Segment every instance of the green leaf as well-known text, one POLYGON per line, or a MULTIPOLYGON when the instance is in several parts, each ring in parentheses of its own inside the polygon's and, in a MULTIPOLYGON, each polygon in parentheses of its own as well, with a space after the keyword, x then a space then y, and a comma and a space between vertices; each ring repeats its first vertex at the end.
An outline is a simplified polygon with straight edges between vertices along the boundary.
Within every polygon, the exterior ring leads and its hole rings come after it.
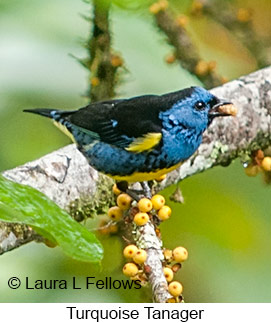
POLYGON ((103 254, 103 249, 99 241, 94 234, 78 223, 66 212, 49 199, 43 194, 31 187, 19 184, 8 180, 0 175, 0 220, 7 222, 13 222, 26 224, 32 227, 35 231, 51 241, 57 243, 67 255, 77 260, 96 263, 101 261, 103 254))

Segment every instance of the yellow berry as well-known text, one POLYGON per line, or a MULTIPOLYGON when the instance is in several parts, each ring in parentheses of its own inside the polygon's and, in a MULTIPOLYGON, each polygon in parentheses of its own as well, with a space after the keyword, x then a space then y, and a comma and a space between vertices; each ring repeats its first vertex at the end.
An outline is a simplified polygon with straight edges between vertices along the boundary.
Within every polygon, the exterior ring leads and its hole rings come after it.
POLYGON ((139 249, 135 254, 133 258, 133 261, 138 264, 142 264, 146 261, 147 257, 147 252, 145 250, 141 249, 139 249))
POLYGON ((111 207, 108 211, 108 215, 111 219, 115 221, 119 221, 122 218, 123 214, 122 210, 117 206, 115 206, 111 207))
POLYGON ((138 267, 133 263, 126 263, 123 268, 123 271, 124 275, 131 277, 135 276, 138 272, 138 267))
POLYGON ((134 218, 135 219, 133 219, 135 223, 139 226, 145 225, 149 220, 149 215, 147 213, 139 212, 141 213, 137 213, 134 218))
POLYGON ((138 249, 135 245, 131 244, 131 245, 126 246, 123 251, 123 253, 124 257, 129 258, 133 258, 136 253, 138 250, 138 249))
POLYGON ((266 171, 271 171, 271 157, 264 157, 264 159, 263 159, 261 164, 262 168, 266 171))
POLYGON ((120 209, 125 210, 129 209, 130 205, 131 205, 132 199, 128 194, 124 193, 120 194, 117 198, 117 205, 118 205, 120 209))
POLYGON ((171 213, 172 212, 170 207, 166 205, 165 205, 158 211, 158 215, 157 213, 159 219, 163 221, 168 219, 170 217, 171 213))
POLYGON ((181 262, 185 261, 188 257, 188 253, 187 249, 184 249, 186 248, 179 246, 181 247, 176 247, 173 251, 173 259, 177 262, 181 262))
POLYGON ((112 189, 114 194, 117 195, 117 196, 121 194, 121 192, 118 188, 116 184, 114 184, 112 189))
POLYGON ((137 204, 138 207, 141 212, 148 212, 152 210, 152 203, 150 199, 146 198, 142 198, 142 200, 141 198, 137 204))
POLYGON ((152 204, 154 209, 157 210, 161 209, 165 204, 165 198, 161 195, 158 194, 154 195, 151 199, 152 204))
POLYGON ((174 274, 171 268, 167 267, 164 267, 163 269, 164 275, 167 281, 167 282, 171 282, 173 278, 174 274))
POLYGON ((183 288, 182 284, 176 281, 171 282, 168 286, 168 290, 171 295, 175 297, 176 297, 182 294, 183 288))
POLYGON ((163 252, 165 260, 170 260, 172 257, 172 250, 168 249, 165 249, 163 252))

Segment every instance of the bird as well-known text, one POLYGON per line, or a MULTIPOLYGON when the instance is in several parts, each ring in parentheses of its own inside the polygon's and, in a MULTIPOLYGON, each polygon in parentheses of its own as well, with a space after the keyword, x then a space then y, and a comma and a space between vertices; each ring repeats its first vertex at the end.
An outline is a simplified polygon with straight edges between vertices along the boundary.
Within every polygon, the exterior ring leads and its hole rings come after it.
POLYGON ((152 181, 179 167, 182 163, 195 153, 202 141, 203 132, 209 127, 214 118, 218 117, 234 115, 235 111, 232 104, 224 99, 220 99, 202 87, 191 87, 161 95, 145 95, 124 99, 115 99, 92 103, 80 109, 71 111, 65 111, 53 109, 27 109, 23 111, 47 117, 53 120, 54 124, 75 142, 79 151, 85 156, 89 164, 98 171, 113 178, 119 183, 128 183, 152 181))

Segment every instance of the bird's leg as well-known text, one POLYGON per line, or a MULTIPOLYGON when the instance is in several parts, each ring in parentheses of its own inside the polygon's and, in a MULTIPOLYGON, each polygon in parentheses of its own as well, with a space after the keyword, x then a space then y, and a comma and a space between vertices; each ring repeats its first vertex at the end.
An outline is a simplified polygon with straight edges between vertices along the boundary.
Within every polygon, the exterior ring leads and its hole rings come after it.
POLYGON ((127 194, 135 200, 138 201, 140 200, 139 194, 143 194, 144 192, 145 191, 129 189, 128 184, 129 183, 125 181, 121 181, 116 183, 118 189, 123 192, 127 194))
POLYGON ((144 196, 150 199, 151 199, 152 195, 151 188, 150 189, 149 185, 147 181, 143 181, 145 182, 140 182, 140 183, 142 187, 144 192, 144 196))

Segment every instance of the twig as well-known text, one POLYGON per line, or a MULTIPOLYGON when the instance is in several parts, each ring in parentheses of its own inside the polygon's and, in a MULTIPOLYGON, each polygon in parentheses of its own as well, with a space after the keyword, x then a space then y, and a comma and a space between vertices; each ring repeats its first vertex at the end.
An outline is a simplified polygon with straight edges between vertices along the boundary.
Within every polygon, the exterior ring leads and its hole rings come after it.
POLYGON ((117 72, 118 68, 123 65, 123 61, 120 56, 112 53, 111 44, 111 38, 109 25, 110 23, 109 16, 110 2, 109 0, 103 1, 95 0, 93 8, 94 13, 93 22, 93 28, 90 39, 88 42, 87 46, 89 53, 89 58, 80 62, 90 70, 90 85, 88 95, 92 102, 108 99, 114 97, 118 77, 117 72))
POLYGON ((195 0, 203 6, 200 11, 210 17, 214 20, 218 22, 232 32, 236 38, 240 40, 247 49, 252 53, 258 64, 258 67, 261 68, 265 67, 270 64, 270 59, 268 59, 266 47, 263 40, 255 32, 252 21, 252 12, 248 9, 243 8, 235 9, 229 1, 209 0, 195 0))
POLYGON ((207 88, 212 88, 221 85, 223 79, 211 68, 209 69, 207 68, 202 71, 198 72, 197 68, 202 61, 200 56, 198 50, 192 41, 185 27, 181 25, 170 10, 166 8, 161 8, 160 10, 153 12, 157 26, 167 37, 168 43, 174 47, 174 54, 177 60, 180 62, 181 66, 199 78, 207 88))

